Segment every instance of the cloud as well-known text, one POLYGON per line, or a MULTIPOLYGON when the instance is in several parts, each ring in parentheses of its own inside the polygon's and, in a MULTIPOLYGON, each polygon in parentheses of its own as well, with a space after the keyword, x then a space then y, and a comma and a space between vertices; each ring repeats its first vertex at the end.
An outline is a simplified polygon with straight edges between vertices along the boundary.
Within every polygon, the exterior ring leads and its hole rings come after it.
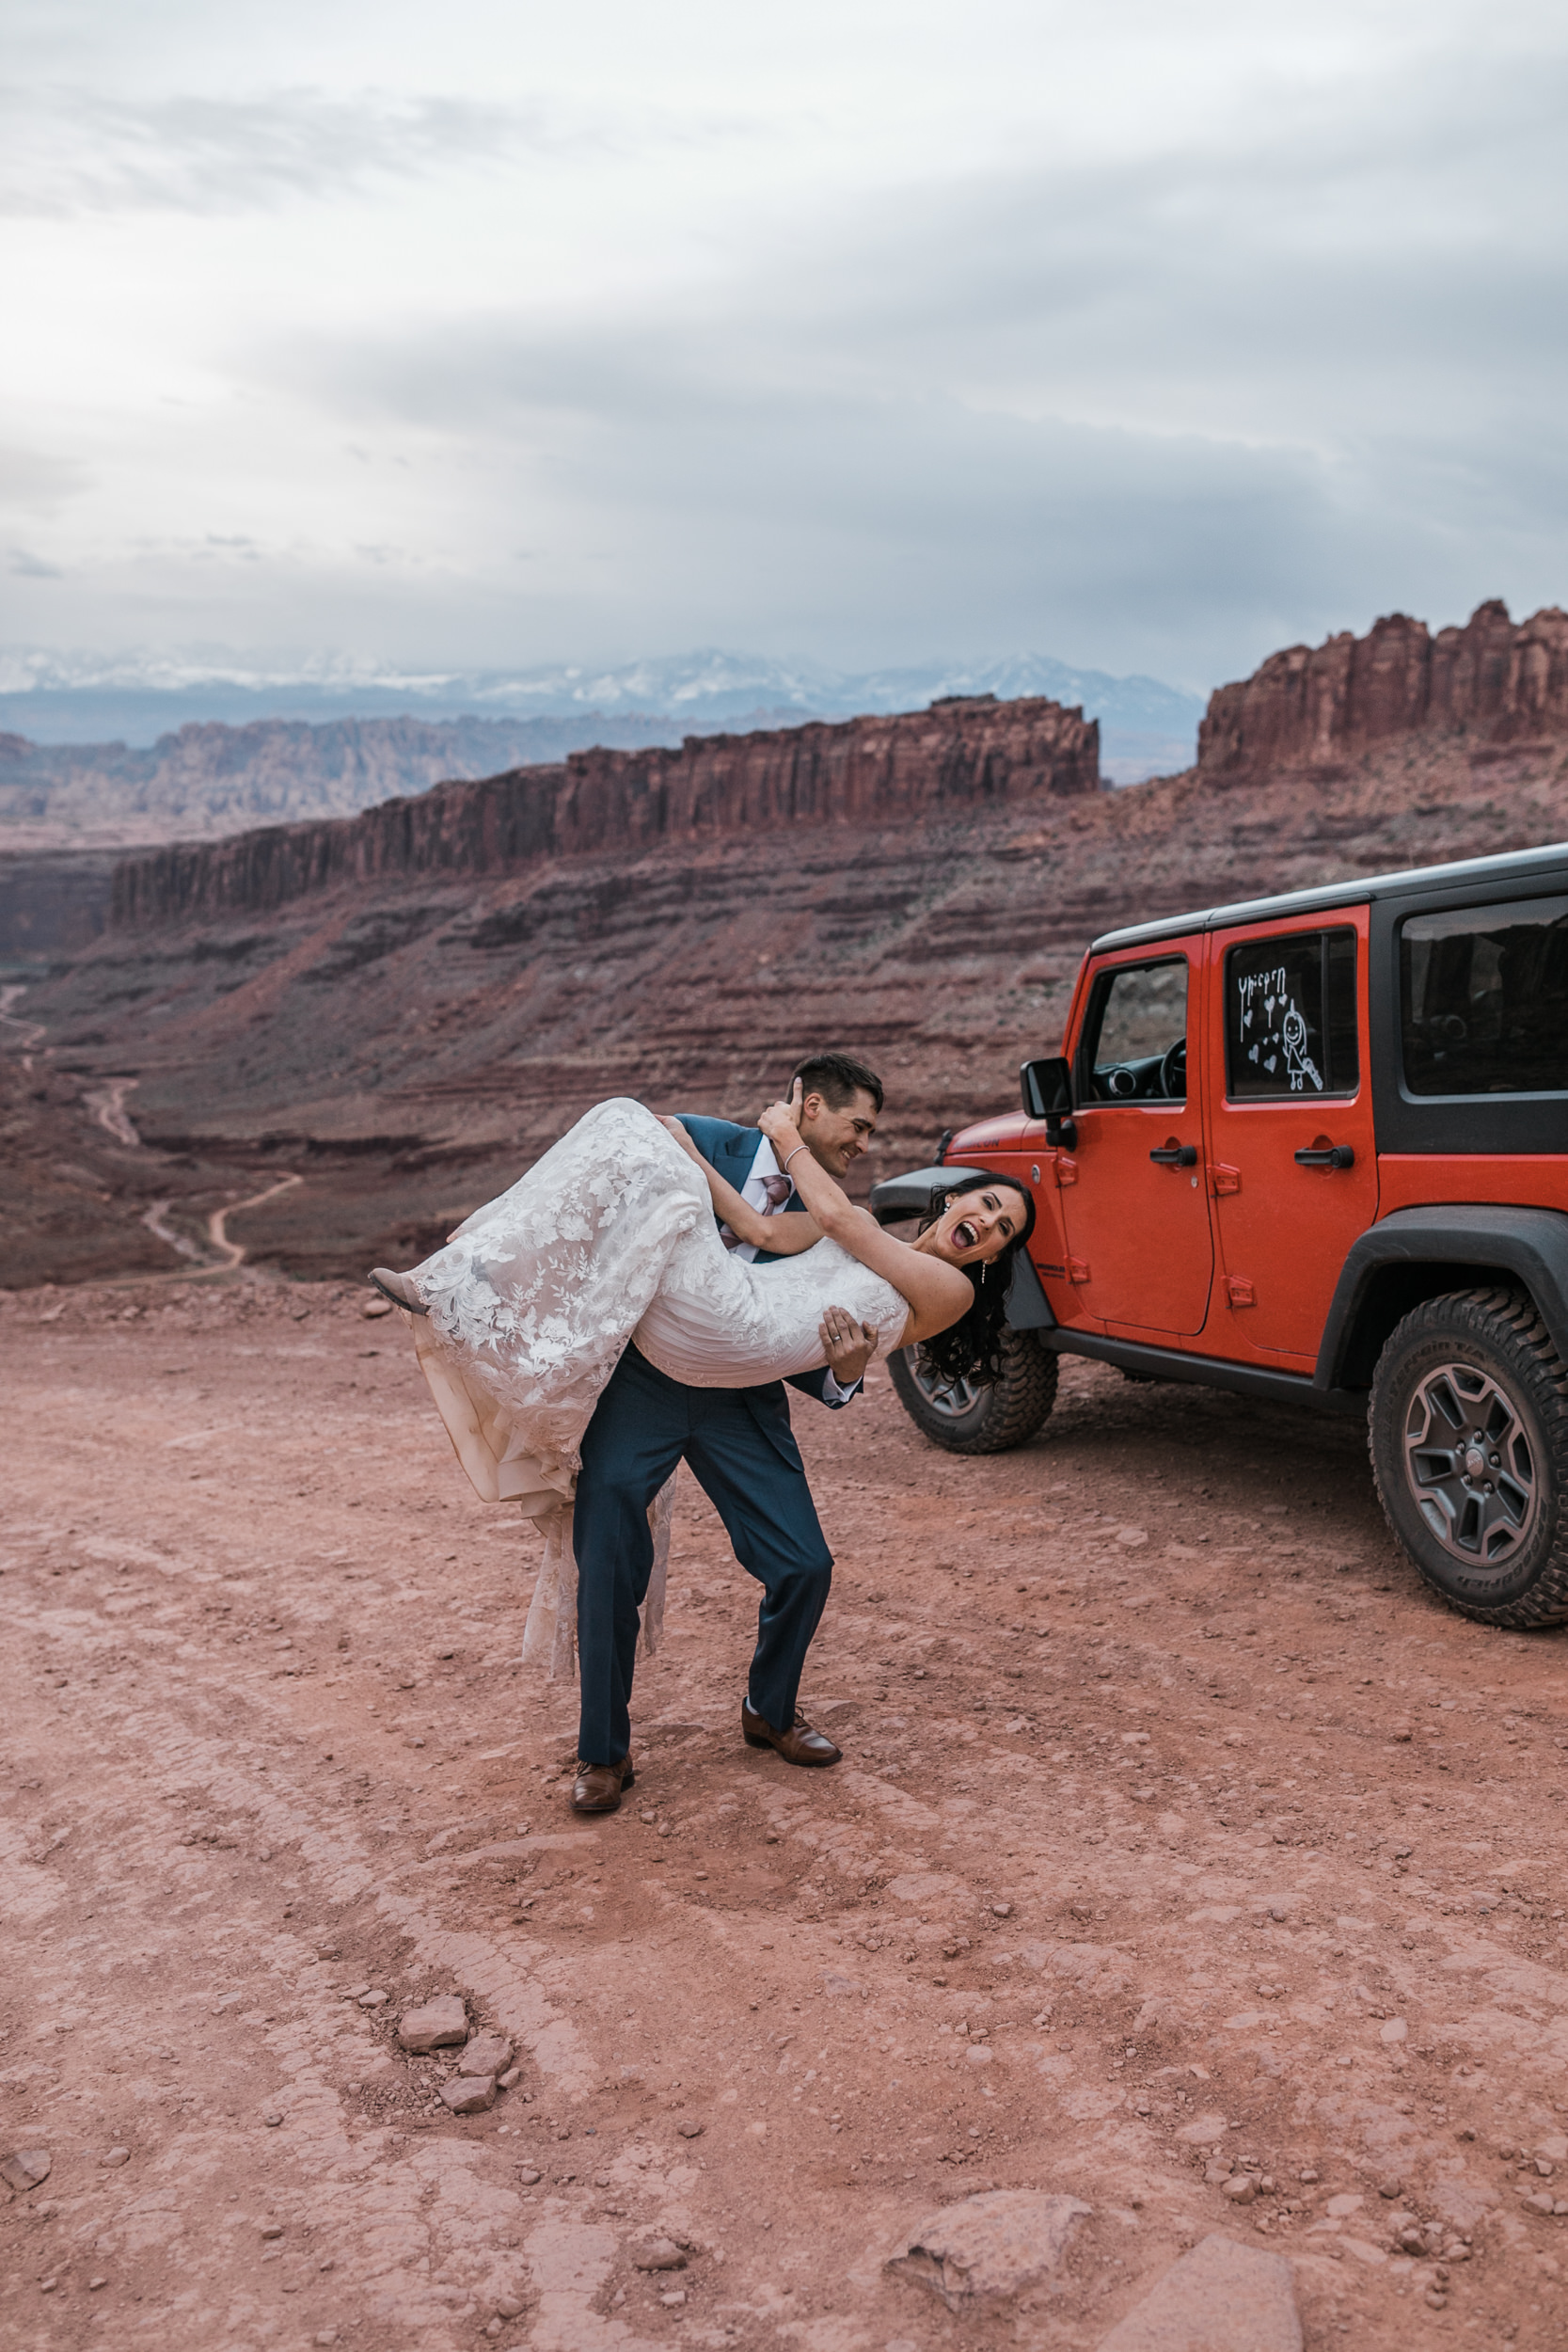
POLYGON ((485 483, 471 548, 482 572, 493 533, 544 554, 544 595, 517 580, 517 612, 631 649, 724 635, 847 661, 891 660, 904 651, 1048 648, 1068 658, 1206 685, 1286 640, 1368 619, 1397 603, 1454 619, 1489 592, 1529 602, 1562 593, 1568 270, 1545 191, 1561 175, 1553 130, 1565 92, 1561 61, 1542 58, 1518 105, 1514 72, 1431 68, 1338 113, 1329 137, 1321 103, 1264 121, 1196 156, 1173 146, 1135 164, 1016 168, 867 199, 750 248, 721 279, 602 316, 498 307, 442 333, 316 340, 265 355, 296 396, 420 443, 485 483))
POLYGON ((539 112, 459 97, 398 98, 371 90, 349 100, 301 87, 246 99, 182 95, 130 103, 83 89, 31 93, 14 88, 0 94, 0 213, 55 218, 148 211, 219 215, 251 212, 366 190, 379 181, 418 179, 458 167, 492 166, 548 148, 556 137, 539 112))
MULTIPOLYGON (((909 44, 870 60, 821 48, 813 97, 723 80, 722 19, 681 0, 670 33, 612 4, 595 32, 563 16, 488 73, 473 13, 458 0, 467 76, 450 97, 298 85, 227 95, 42 93, 16 110, 12 209, 49 215, 24 341, 63 353, 25 434, 93 467, 92 536, 71 516, 13 535, 71 573, 76 624, 119 641, 192 623, 264 644, 316 641, 468 667, 561 658, 602 661, 721 640, 849 666, 1031 649, 1203 688, 1285 643, 1403 608, 1444 621, 1499 593, 1518 609, 1568 596, 1568 261, 1561 248, 1568 33, 1555 13, 1523 5, 1323 6, 1299 25, 1244 7, 1008 10, 979 1, 993 63, 947 94, 926 40, 939 11, 912 8, 909 44), (116 345, 131 363, 86 423, 82 358, 58 319, 116 303, 127 256, 153 319, 116 345), (66 302, 48 270, 80 256, 66 302)), ((339 56, 388 58, 376 17, 338 0, 339 56)), ((808 7, 794 27, 791 71, 832 30, 808 7)), ((279 62, 309 56, 296 10, 279 62)))
POLYGON ((33 580, 57 579, 63 576, 59 568, 43 561, 23 548, 13 547, 6 550, 7 566, 14 576, 33 580))
POLYGON ((67 501, 81 494, 88 485, 91 478, 86 466, 56 453, 26 446, 0 443, 0 512, 25 512, 41 516, 55 513, 67 501))

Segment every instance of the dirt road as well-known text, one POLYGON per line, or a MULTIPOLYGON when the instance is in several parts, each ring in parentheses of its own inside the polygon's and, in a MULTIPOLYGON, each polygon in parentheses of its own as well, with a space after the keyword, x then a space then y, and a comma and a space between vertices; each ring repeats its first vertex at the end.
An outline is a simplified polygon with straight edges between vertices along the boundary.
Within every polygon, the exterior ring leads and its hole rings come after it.
POLYGON ((91 1289, 0 1299, 7 1401, 0 2151, 43 2151, 51 2169, 0 2211, 4 2339, 16 2346, 453 2348, 499 2340, 544 2352, 720 2344, 863 2352, 1015 2344, 1090 2352, 1184 2250, 1212 2233, 1289 2258, 1307 2346, 1560 2346, 1568 2335, 1568 1943, 1560 1898, 1568 1734, 1562 1636, 1506 1637, 1466 1625, 1427 1598, 1383 1534, 1354 1428, 1069 1366, 1057 1416, 1024 1452, 969 1463, 927 1449, 881 1377, 848 1413, 794 1412, 839 1565, 805 1696, 847 1753, 837 1771, 807 1774, 740 1744, 736 1718, 755 1601, 700 1496, 683 1497, 666 1648, 639 1677, 636 1793, 613 1820, 580 1823, 565 1808, 574 1699, 514 1664, 535 1558, 532 1534, 467 1495, 396 1322, 364 1320, 357 1295, 240 1277, 154 1295, 91 1289), (938 2208, 991 2189, 1066 2193, 1085 2203, 1056 2269, 975 2311, 881 2265, 938 2208), (451 2054, 409 2058, 394 2028, 415 2000, 452 1992, 515 2048, 521 2076, 486 2112, 448 2111, 451 2054))

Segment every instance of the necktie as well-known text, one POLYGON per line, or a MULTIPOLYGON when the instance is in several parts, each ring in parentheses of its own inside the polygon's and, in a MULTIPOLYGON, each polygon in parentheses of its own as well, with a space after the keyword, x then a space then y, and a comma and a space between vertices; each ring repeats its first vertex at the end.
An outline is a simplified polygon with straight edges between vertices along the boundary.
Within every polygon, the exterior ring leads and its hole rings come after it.
MULTIPOLYGON (((766 1216, 779 1213, 793 1190, 791 1181, 784 1174, 769 1174, 759 1179, 767 1195, 767 1201, 761 1213, 766 1216)), ((728 1226, 721 1226, 721 1235, 726 1248, 733 1249, 740 1245, 740 1237, 734 1233, 728 1226)))

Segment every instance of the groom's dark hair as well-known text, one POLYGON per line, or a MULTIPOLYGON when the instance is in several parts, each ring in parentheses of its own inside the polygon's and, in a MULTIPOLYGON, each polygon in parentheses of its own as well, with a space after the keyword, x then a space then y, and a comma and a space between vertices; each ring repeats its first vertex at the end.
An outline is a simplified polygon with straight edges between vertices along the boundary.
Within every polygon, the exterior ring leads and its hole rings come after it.
POLYGON ((847 1104, 859 1089, 870 1095, 879 1113, 883 1107, 883 1089, 880 1080, 869 1067, 851 1055, 836 1051, 813 1056, 796 1067, 790 1083, 800 1079, 804 1094, 820 1093, 834 1111, 847 1104))

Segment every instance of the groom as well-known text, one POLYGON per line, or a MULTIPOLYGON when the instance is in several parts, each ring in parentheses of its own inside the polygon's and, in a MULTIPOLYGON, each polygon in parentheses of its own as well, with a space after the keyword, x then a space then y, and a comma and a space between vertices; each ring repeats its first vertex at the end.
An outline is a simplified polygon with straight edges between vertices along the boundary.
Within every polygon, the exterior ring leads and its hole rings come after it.
MULTIPOLYGON (((749 1744, 771 1746, 791 1764, 832 1765, 841 1752, 800 1715, 796 1701, 805 1656, 826 1603, 832 1566, 791 1428, 784 1382, 732 1391, 687 1387, 666 1376, 628 1344, 598 1404, 582 1443, 572 1532, 578 1570, 578 1620, 581 1711, 573 1809, 583 1814, 613 1811, 632 1780, 629 1706, 639 1619, 654 1559, 647 1506, 683 1458, 717 1509, 741 1564, 764 1587, 741 1728, 749 1744)), ((808 1057, 794 1073, 803 1090, 799 1132, 815 1159, 836 1179, 869 1147, 884 1093, 875 1072, 846 1053, 808 1057)), ((681 1115, 696 1149, 764 1216, 803 1211, 762 1131, 710 1118, 681 1115)), ((841 1310, 830 1309, 820 1327, 827 1369, 795 1376, 790 1384, 836 1409, 853 1397, 875 1347, 875 1334, 841 1310)), ((738 1243, 721 1227, 727 1245, 763 1263, 773 1254, 738 1243)))

